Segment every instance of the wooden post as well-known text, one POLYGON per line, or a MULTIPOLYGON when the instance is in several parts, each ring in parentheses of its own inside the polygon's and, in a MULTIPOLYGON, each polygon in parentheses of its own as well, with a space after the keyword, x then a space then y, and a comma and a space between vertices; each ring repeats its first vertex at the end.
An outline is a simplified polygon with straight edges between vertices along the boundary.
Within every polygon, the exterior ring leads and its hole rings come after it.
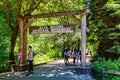
POLYGON ((27 46, 27 31, 24 31, 24 20, 23 19, 19 19, 19 27, 20 31, 19 40, 19 48, 22 49, 23 55, 22 60, 22 64, 25 64, 26 60, 27 46))
POLYGON ((23 50, 24 48, 23 53, 24 53, 23 56, 22 62, 23 64, 26 63, 27 51, 27 28, 23 33, 23 50))
POLYGON ((82 38, 81 36, 82 40, 80 41, 82 41, 82 45, 81 54, 81 63, 82 67, 85 67, 86 65, 86 12, 84 13, 82 13, 82 19, 80 23, 80 20, 75 17, 76 16, 72 15, 71 16, 75 22, 76 21, 79 25, 80 24, 82 29, 81 34, 82 38))
POLYGON ((17 18, 19 21, 19 27, 20 31, 19 44, 19 48, 22 49, 23 55, 22 59, 22 63, 25 64, 26 63, 27 51, 27 29, 30 24, 34 21, 34 18, 32 18, 28 21, 30 22, 24 23, 25 20, 21 18, 17 17, 17 18))
MULTIPOLYGON (((22 49, 22 53, 24 49, 23 48, 23 35, 24 29, 23 31, 24 24, 23 19, 19 19, 19 28, 20 32, 19 39, 19 48, 22 49)), ((23 54, 24 54, 24 53, 23 52, 23 54)))
POLYGON ((22 62, 25 63, 26 63, 27 51, 27 29, 29 26, 34 20, 34 18, 32 18, 26 23, 25 24, 23 28, 24 32, 23 30, 23 49, 24 49, 23 51, 24 55, 23 53, 23 58, 22 62))
POLYGON ((82 16, 81 24, 82 30, 81 34, 82 32, 82 47, 81 60, 82 67, 85 67, 86 65, 86 15, 84 13, 82 16))

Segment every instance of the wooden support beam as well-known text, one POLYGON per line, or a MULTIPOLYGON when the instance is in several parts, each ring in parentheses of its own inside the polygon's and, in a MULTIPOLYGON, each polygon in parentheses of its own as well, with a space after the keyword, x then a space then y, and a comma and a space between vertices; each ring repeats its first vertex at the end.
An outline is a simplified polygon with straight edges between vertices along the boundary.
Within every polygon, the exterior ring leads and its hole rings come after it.
POLYGON ((82 18, 81 22, 82 32, 81 31, 82 35, 82 48, 81 59, 82 67, 85 67, 86 65, 86 24, 87 26, 86 21, 86 14, 90 12, 90 9, 88 9, 83 13, 82 14, 82 18))
POLYGON ((109 74, 116 75, 120 75, 120 72, 116 72, 108 71, 102 71, 103 74, 109 74))
POLYGON ((19 37, 19 47, 22 51, 23 52, 22 63, 24 64, 26 62, 26 58, 27 48, 27 31, 28 30, 24 31, 24 19, 20 18, 18 18, 19 22, 19 28, 20 32, 19 37))
POLYGON ((82 30, 81 35, 82 33, 81 37, 82 35, 82 48, 81 61, 82 67, 85 67, 86 65, 86 28, 87 30, 86 23, 86 14, 84 14, 86 13, 82 14, 82 19, 80 23, 80 20, 73 15, 70 16, 73 18, 80 26, 81 24, 82 30))
MULTIPOLYGON (((77 17, 73 15, 69 16, 80 25, 81 25, 81 21, 77 18, 75 18, 77 17)), ((89 29, 86 25, 86 31, 89 32, 89 29)))
POLYGON ((81 25, 82 29, 82 33, 81 31, 82 35, 82 48, 81 59, 82 67, 85 67, 86 65, 86 15, 82 15, 81 25))
POLYGON ((22 49, 23 52, 23 31, 24 33, 23 29, 24 23, 22 19, 19 19, 19 28, 20 32, 19 43, 19 48, 22 49))
POLYGON ((30 22, 26 23, 26 25, 24 27, 24 33, 26 31, 28 27, 35 19, 33 17, 28 21, 30 22))
POLYGON ((27 30, 28 29, 24 30, 23 35, 23 50, 24 48, 23 53, 24 53, 23 56, 23 61, 22 59, 23 64, 26 63, 27 53, 27 30))
POLYGON ((77 16, 74 15, 70 15, 70 17, 80 25, 81 25, 81 23, 79 19, 75 17, 77 16))
POLYGON ((52 17, 65 16, 75 15, 79 14, 86 13, 86 10, 79 10, 75 11, 62 12, 48 13, 44 14, 32 15, 27 15, 21 18, 28 19, 29 19, 33 17, 34 18, 47 18, 52 17))

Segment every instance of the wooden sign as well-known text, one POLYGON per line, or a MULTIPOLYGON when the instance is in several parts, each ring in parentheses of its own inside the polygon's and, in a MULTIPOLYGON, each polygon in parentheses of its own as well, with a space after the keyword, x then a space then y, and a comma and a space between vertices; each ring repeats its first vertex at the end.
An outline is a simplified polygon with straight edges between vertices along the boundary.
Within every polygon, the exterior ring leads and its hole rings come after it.
POLYGON ((29 33, 32 34, 46 34, 59 33, 70 33, 75 32, 75 25, 73 24, 68 24, 66 25, 59 25, 45 26, 33 26, 29 27, 29 33))

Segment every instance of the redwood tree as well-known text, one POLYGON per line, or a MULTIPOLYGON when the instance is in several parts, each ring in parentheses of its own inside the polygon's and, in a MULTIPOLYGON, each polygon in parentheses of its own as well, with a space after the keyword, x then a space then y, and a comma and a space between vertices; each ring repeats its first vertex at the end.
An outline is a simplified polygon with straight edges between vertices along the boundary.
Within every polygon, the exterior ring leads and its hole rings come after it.
MULTIPOLYGON (((91 33, 92 34, 96 35, 96 42, 94 38, 94 44, 95 43, 99 42, 98 43, 98 48, 97 53, 98 55, 106 58, 106 59, 110 58, 114 59, 119 57, 120 54, 118 54, 117 49, 120 45, 119 44, 120 39, 119 36, 120 36, 119 31, 120 31, 119 27, 120 21, 119 23, 120 19, 120 15, 118 14, 120 14, 119 10, 120 8, 119 1, 117 0, 92 0, 91 5, 91 15, 93 16, 90 16, 90 20, 92 20, 88 22, 90 22, 91 30, 92 30, 91 33)), ((91 40, 92 42, 93 40, 93 39, 91 40)))
MULTIPOLYGON (((19 30, 19 23, 16 17, 19 16, 31 15, 32 12, 39 6, 40 2, 44 1, 43 0, 37 1, 33 0, 29 1, 21 0, 3 0, 5 1, 0 1, 0 5, 2 8, 3 9, 6 11, 6 15, 5 13, 7 23, 5 24, 9 24, 8 25, 10 29, 10 32, 8 32, 12 35, 10 37, 10 41, 9 56, 9 61, 12 61, 12 63, 15 63, 14 53, 14 49, 16 44, 16 40, 18 36, 19 30)), ((25 20, 24 24, 26 24, 28 21, 29 20, 25 20)))

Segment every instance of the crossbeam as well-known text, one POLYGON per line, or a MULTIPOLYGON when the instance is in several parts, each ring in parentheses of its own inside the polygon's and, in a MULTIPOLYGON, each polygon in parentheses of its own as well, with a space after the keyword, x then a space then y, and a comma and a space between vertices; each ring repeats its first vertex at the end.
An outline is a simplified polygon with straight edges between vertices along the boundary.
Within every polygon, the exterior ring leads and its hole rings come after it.
POLYGON ((52 17, 65 16, 76 15, 81 14, 88 13, 88 10, 76 10, 78 11, 74 11, 60 12, 48 13, 44 14, 32 15, 27 15, 21 18, 27 19, 34 18, 47 18, 52 17))

